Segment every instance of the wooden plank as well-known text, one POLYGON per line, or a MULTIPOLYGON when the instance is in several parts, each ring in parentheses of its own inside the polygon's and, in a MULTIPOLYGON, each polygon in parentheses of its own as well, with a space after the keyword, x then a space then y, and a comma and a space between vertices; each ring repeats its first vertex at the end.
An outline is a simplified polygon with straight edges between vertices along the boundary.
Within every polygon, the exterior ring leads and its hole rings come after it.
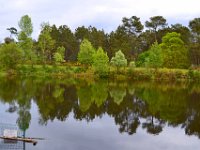
POLYGON ((33 139, 29 138, 13 137, 10 137, 0 136, 1 139, 12 140, 18 141, 22 141, 30 143, 34 143, 32 144, 35 145, 37 144, 37 141, 33 139))

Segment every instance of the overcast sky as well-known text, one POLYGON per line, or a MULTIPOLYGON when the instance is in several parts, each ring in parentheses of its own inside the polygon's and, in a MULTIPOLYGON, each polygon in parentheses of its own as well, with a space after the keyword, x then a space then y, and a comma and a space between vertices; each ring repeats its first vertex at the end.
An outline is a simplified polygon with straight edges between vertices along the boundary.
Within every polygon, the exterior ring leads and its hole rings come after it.
POLYGON ((166 1, 158 0, 0 0, 0 42, 5 38, 3 37, 9 36, 9 32, 5 29, 9 27, 14 27, 18 28, 18 22, 22 16, 27 14, 31 17, 34 27, 33 36, 36 40, 40 30, 40 24, 43 22, 49 22, 52 26, 52 24, 56 24, 57 26, 65 24, 69 26, 73 30, 79 26, 83 25, 87 26, 91 25, 96 27, 99 29, 103 28, 106 32, 110 32, 111 30, 115 30, 116 28, 121 22, 122 17, 130 17, 134 15, 140 17, 143 23, 151 17, 156 15, 160 15, 164 16, 167 20, 168 24, 181 23, 187 26, 189 21, 194 18, 200 17, 200 0, 164 0, 166 1))

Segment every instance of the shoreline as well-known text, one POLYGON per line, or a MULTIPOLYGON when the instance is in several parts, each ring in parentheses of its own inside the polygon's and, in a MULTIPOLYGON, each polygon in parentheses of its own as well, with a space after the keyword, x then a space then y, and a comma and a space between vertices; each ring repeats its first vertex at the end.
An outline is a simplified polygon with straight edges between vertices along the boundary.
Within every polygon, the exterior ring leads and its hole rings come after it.
POLYGON ((107 76, 100 77, 99 75, 94 73, 94 70, 90 67, 86 69, 85 67, 81 66, 67 66, 61 65, 63 66, 45 65, 47 66, 39 65, 34 65, 33 67, 30 65, 18 65, 18 67, 14 70, 1 70, 0 73, 0 77, 13 76, 34 77, 49 77, 66 78, 66 77, 70 78, 85 79, 98 79, 100 78, 116 80, 134 80, 141 81, 139 80, 160 81, 196 81, 200 81, 200 70, 194 69, 179 69, 157 68, 158 69, 151 68, 130 68, 132 67, 121 68, 120 70, 116 70, 116 68, 112 67, 110 67, 109 71, 107 76))

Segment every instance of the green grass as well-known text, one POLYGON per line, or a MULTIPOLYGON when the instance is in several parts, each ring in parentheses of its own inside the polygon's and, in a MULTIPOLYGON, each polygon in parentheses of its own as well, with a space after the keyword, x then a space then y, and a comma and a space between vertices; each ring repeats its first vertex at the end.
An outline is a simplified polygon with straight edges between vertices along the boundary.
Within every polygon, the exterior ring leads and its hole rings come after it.
MULTIPOLYGON (((200 81, 200 71, 196 69, 176 69, 160 68, 156 69, 150 68, 140 68, 128 67, 122 68, 118 70, 114 67, 110 67, 109 76, 108 74, 107 78, 118 80, 122 80, 122 81, 127 79, 138 80, 153 80, 180 81, 200 81)), ((98 74, 95 74, 93 68, 91 67, 87 67, 79 65, 61 65, 57 66, 53 65, 33 65, 35 66, 27 65, 18 65, 16 69, 17 70, 6 71, 2 69, 1 68, 0 75, 1 76, 6 76, 6 74, 15 74, 23 76, 32 76, 41 77, 49 76, 56 77, 54 76, 61 77, 86 78, 99 78, 98 74)))

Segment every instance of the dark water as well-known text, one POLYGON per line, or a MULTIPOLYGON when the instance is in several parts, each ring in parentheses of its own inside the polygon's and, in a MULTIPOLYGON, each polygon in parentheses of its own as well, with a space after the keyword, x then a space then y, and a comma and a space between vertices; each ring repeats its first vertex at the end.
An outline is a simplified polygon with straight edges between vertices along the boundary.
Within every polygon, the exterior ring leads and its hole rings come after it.
MULTIPOLYGON (((187 83, 168 83, 136 82, 90 81, 89 82, 70 79, 19 79, 14 78, 10 79, 0 79, 0 123, 13 124, 17 124, 20 129, 25 132, 27 137, 41 137, 45 138, 35 146, 26 143, 22 148, 30 150, 116 150, 144 150, 148 149, 157 150, 163 149, 170 150, 194 150, 200 148, 200 85, 187 83)), ((1 139, 0 146, 7 146, 1 139)))

